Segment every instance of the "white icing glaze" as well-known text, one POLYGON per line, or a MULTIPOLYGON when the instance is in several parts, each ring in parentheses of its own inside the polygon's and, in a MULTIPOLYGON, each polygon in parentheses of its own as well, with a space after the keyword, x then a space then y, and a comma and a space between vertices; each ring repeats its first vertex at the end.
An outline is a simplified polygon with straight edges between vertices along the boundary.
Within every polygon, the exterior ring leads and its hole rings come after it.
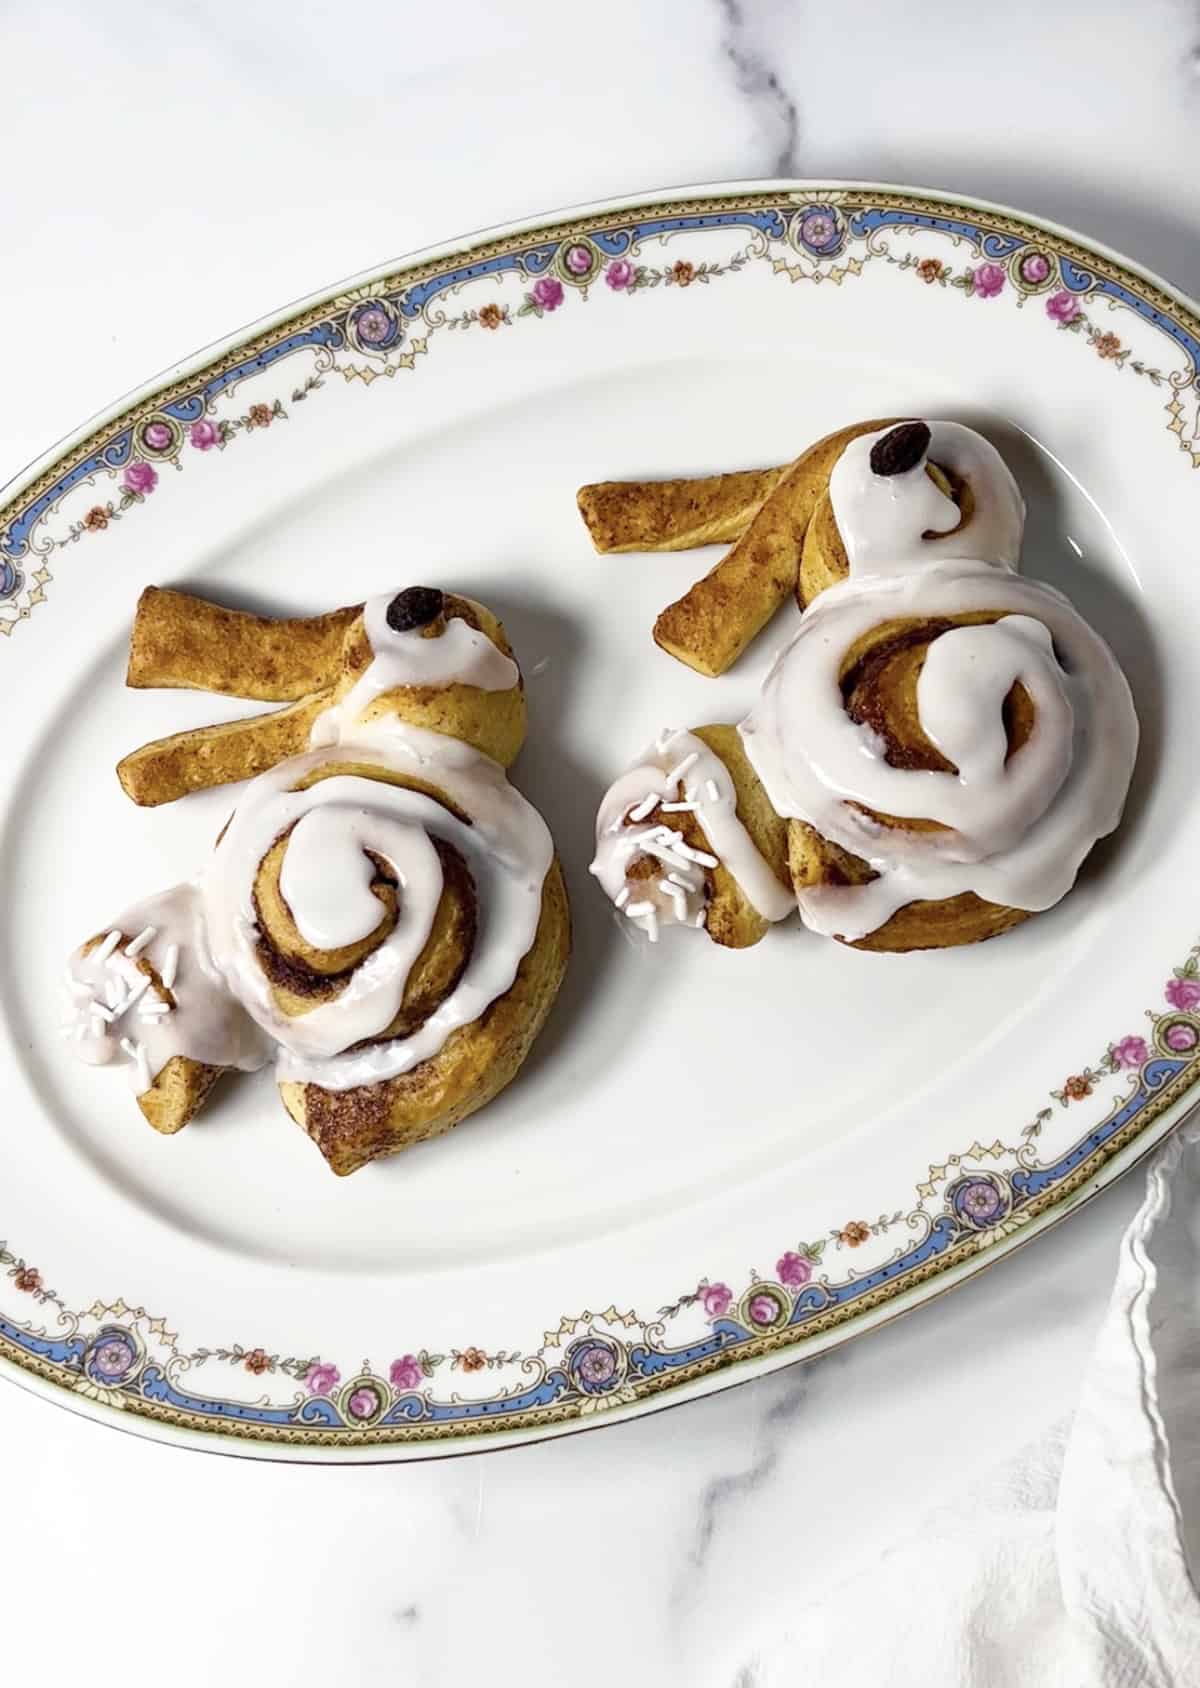
POLYGON ((339 742, 353 732, 364 713, 378 696, 401 687, 444 687, 459 683, 487 691, 503 691, 515 687, 521 678, 517 664, 480 631, 455 615, 447 620, 439 636, 425 637, 420 629, 397 632, 387 622, 387 610, 396 594, 388 594, 369 599, 363 609, 363 623, 372 653, 371 664, 343 699, 319 716, 311 735, 313 745, 339 742))
POLYGON ((870 468, 871 449, 890 429, 858 437, 846 447, 831 473, 828 492, 853 575, 909 573, 915 567, 938 567, 959 559, 982 560, 1014 571, 1018 567, 1026 507, 1016 481, 995 446, 974 431, 955 422, 929 421, 931 443, 926 457, 901 475, 877 476, 870 468), (925 470, 929 460, 970 483, 975 502, 970 521, 960 533, 953 532, 961 518, 957 505, 943 494, 925 470), (942 536, 935 539, 923 538, 927 532, 942 536))
POLYGON ((280 1046, 278 1077, 341 1090, 395 1076, 436 1055, 454 1029, 470 1023, 511 986, 536 933, 553 845, 542 817, 508 782, 497 762, 455 739, 390 721, 360 728, 354 742, 290 759, 252 782, 219 843, 203 883, 207 925, 213 957, 229 989, 280 1046), (388 862, 400 883, 398 919, 392 932, 356 969, 338 998, 292 1018, 278 1009, 257 954, 258 926, 252 890, 260 862, 276 839, 294 827, 283 861, 285 892, 300 931, 349 943, 379 925, 381 905, 363 887, 366 848, 388 862), (400 1006, 410 968, 426 942, 442 887, 442 868, 429 838, 443 838, 462 854, 475 884, 479 920, 474 947, 458 985, 428 1020, 411 1035, 352 1050, 350 1046, 377 1036, 392 1022, 400 1006), (426 780, 472 819, 469 825, 426 794, 356 774, 331 775, 303 792, 292 789, 311 772, 341 763, 367 763, 426 780), (300 861, 290 870, 287 861, 298 844, 300 861), (347 913, 333 912, 345 892, 347 913))
POLYGON ((358 718, 374 699, 399 687, 456 684, 503 691, 519 683, 519 669, 485 635, 453 616, 436 639, 391 629, 385 618, 391 594, 370 600, 363 613, 373 661, 343 701, 320 717, 312 737, 317 749, 283 762, 248 785, 199 884, 175 887, 127 912, 114 930, 142 947, 165 981, 174 973, 177 1008, 163 1013, 139 998, 112 1010, 145 977, 115 939, 69 962, 67 1035, 79 1057, 96 1065, 128 1055, 136 1091, 143 1090, 173 1054, 247 1070, 265 1064, 272 1038, 278 1047, 278 1077, 342 1090, 395 1076, 436 1055, 456 1028, 471 1023, 511 987, 536 934, 554 844, 542 819, 488 756, 448 736, 408 726, 391 715, 365 724, 358 718), (320 949, 337 949, 369 936, 383 921, 382 905, 369 888, 377 870, 368 852, 387 862, 399 885, 394 928, 357 968, 337 998, 292 1018, 279 1011, 258 958, 254 886, 261 859, 286 834, 279 889, 303 938, 320 949), (475 943, 458 985, 413 1035, 352 1048, 381 1034, 397 1015, 411 967, 428 939, 444 883, 435 837, 458 849, 471 875, 478 905, 475 943), (470 820, 463 821, 425 793, 351 773, 329 776, 300 793, 292 789, 310 773, 337 763, 368 763, 434 786, 470 820))
POLYGON ((736 814, 736 792, 728 768, 703 740, 688 731, 665 732, 609 790, 601 803, 596 825, 597 847, 591 870, 609 897, 634 924, 654 938, 660 924, 700 925, 707 898, 704 862, 696 861, 668 819, 652 823, 631 818, 659 804, 684 804, 694 812, 715 857, 725 866, 757 911, 769 922, 784 919, 796 906, 793 892, 781 885, 736 814), (628 868, 635 859, 648 856, 658 861, 663 871, 656 879, 629 879, 628 868))
POLYGON ((748 755, 778 813, 809 822, 823 837, 868 861, 878 877, 861 887, 818 887, 798 895, 806 926, 852 940, 878 929, 897 910, 915 899, 941 900, 971 890, 987 901, 1033 911, 1050 907, 1068 891, 1088 850, 1118 824, 1136 756, 1138 728, 1128 684, 1107 644, 1056 590, 1007 572, 1018 551, 1020 501, 1007 470, 989 445, 956 425, 933 423, 930 456, 971 480, 977 511, 960 544, 988 546, 1005 567, 967 555, 949 561, 942 545, 919 537, 939 522, 930 495, 952 508, 919 466, 901 476, 872 476, 868 461, 873 435, 853 442, 831 476, 831 497, 850 565, 850 578, 822 593, 804 615, 798 634, 770 670, 759 705, 741 728, 748 755), (959 772, 906 771, 888 765, 876 733, 848 717, 839 683, 841 662, 856 640, 886 620, 936 618, 986 610, 1005 612, 994 624, 952 629, 932 641, 917 687, 921 727, 959 772), (1037 715, 1027 742, 1008 759, 1001 703, 1017 680, 1029 691, 1037 715), (931 818, 949 830, 936 835, 883 826, 853 804, 902 818, 931 818), (887 520, 894 524, 892 551, 886 549, 887 520))
POLYGON ((269 1060, 268 1043, 237 1001, 228 995, 208 951, 199 892, 194 884, 182 884, 151 897, 123 913, 107 932, 122 934, 121 944, 102 943, 83 955, 82 947, 69 958, 67 978, 68 1015, 64 1028, 79 1059, 96 1066, 126 1060, 134 1093, 142 1093, 172 1057, 182 1055, 211 1065, 256 1070, 269 1060), (136 962, 143 959, 150 963, 175 998, 175 1008, 163 1013, 155 1005, 163 1000, 136 962), (147 929, 154 930, 132 959, 125 952, 147 929), (121 1045, 144 1051, 141 1060, 121 1045))

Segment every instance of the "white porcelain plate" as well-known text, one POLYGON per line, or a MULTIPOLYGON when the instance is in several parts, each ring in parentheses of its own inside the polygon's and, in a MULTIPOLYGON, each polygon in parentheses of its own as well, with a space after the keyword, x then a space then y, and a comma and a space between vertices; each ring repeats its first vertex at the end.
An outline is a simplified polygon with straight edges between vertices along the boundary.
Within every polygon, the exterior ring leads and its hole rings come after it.
POLYGON ((596 207, 428 252, 289 310, 182 365, 79 431, 0 495, 0 693, 6 726, 0 818, 7 895, 0 991, 0 1371, 48 1396, 148 1435, 247 1454, 342 1460, 430 1455, 552 1434, 709 1390, 825 1348, 930 1296, 1039 1232, 1141 1156, 1183 1112, 1200 1075, 1200 929, 1193 726, 1200 704, 1200 577, 1190 559, 1200 506, 1199 325, 1188 302, 1123 259, 1020 215, 906 189, 765 183, 596 207), (787 611, 725 680, 702 680, 652 645, 651 622, 713 556, 596 557, 574 509, 580 483, 783 462, 835 425, 895 412, 955 417, 982 428, 1006 453, 1030 504, 1025 570, 1062 586, 1115 647, 1134 685, 1144 741, 1126 820, 1060 907, 990 944, 898 958, 855 953, 788 925, 741 954, 678 931, 654 948, 631 940, 587 874, 595 804, 611 777, 659 727, 740 717, 793 621, 787 611), (532 729, 514 776, 553 826, 572 895, 577 941, 564 993, 524 1072, 498 1101, 448 1137, 339 1181, 284 1113, 268 1076, 240 1077, 178 1138, 159 1138, 141 1122, 122 1076, 75 1065, 58 1034, 60 977, 68 950, 136 897, 196 871, 230 804, 219 791, 143 813, 119 792, 112 765, 137 743, 217 716, 212 698, 123 689, 124 644, 139 590, 168 582, 275 613, 312 612, 418 580, 467 590, 500 612, 526 669, 532 729))

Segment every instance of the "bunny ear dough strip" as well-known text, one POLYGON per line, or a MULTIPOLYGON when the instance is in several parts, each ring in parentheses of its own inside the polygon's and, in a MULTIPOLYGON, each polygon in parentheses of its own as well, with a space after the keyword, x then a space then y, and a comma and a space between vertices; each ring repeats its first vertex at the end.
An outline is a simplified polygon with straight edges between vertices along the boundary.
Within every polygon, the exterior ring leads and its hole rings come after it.
POLYGON ((122 759, 117 766, 118 777, 126 795, 140 807, 156 807, 195 792, 255 777, 284 759, 307 749, 314 726, 332 702, 332 691, 304 699, 286 708, 249 718, 187 730, 147 744, 122 759))
POLYGON ((271 619, 227 608, 186 593, 150 586, 143 591, 137 607, 131 638, 126 684, 133 689, 162 688, 198 690, 266 702, 295 702, 332 685, 339 675, 344 637, 361 610, 357 605, 309 618, 271 619))
POLYGON ((716 543, 731 543, 740 537, 788 469, 784 466, 734 472, 699 478, 595 483, 582 487, 577 495, 578 506, 597 552, 604 554, 627 552, 674 552, 716 543))
POLYGON ((783 475, 737 543, 684 597, 666 608, 655 623, 654 638, 661 648, 698 672, 713 678, 722 675, 737 659, 796 588, 805 532, 817 501, 828 485, 829 475, 845 447, 859 435, 891 426, 887 421, 867 421, 830 434, 803 453, 783 475))

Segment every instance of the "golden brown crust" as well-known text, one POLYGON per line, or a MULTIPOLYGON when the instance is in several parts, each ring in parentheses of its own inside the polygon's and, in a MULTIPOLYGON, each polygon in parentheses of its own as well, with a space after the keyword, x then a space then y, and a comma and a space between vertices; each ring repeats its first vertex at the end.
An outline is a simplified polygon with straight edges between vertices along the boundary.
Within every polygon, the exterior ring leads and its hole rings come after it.
POLYGON ((136 1098, 139 1109, 153 1129, 163 1135, 172 1135, 185 1127, 200 1109, 225 1069, 196 1061, 186 1056, 178 1055, 169 1059, 154 1080, 149 1090, 141 1093, 136 1098))
POLYGON ((601 553, 670 552, 716 543, 730 543, 739 538, 784 473, 787 466, 733 472, 708 477, 661 480, 593 483, 578 490, 577 503, 596 550, 601 553))
POLYGON ((185 731, 147 744, 123 758, 116 769, 124 792, 139 806, 157 806, 196 791, 248 779, 305 750, 316 718, 330 703, 330 693, 322 693, 260 716, 185 731))
POLYGON ((838 430, 810 447, 783 474, 737 543, 690 591, 662 612, 655 625, 654 638, 661 648, 700 673, 716 678, 731 666, 796 588, 803 543, 813 509, 841 452, 852 439, 890 425, 886 420, 871 420, 838 430))
MULTIPOLYGON (((878 953, 899 953, 972 944, 996 936, 1029 918, 1029 912, 987 902, 970 891, 948 899, 914 901, 897 910, 880 928, 848 944, 849 948, 878 953)), ((841 886, 865 884, 875 877, 867 862, 825 839, 806 823, 794 820, 789 823, 789 855, 793 881, 798 891, 821 885, 841 886)))
POLYGON ((570 914, 560 865, 556 857, 544 885, 541 915, 535 938, 510 990, 495 1000, 478 1020, 453 1032, 437 1055, 397 1078, 340 1092, 312 1084, 285 1082, 278 1087, 287 1110, 312 1138, 334 1172, 343 1177, 375 1159, 398 1152, 447 1131, 495 1097, 516 1076, 545 1020, 562 980, 570 948, 570 914))
MULTIPOLYGON (((775 812, 745 752, 737 727, 725 724, 712 724, 691 729, 721 760, 729 772, 736 792, 736 815, 784 888, 789 886, 787 825, 775 812)), ((722 863, 708 872, 710 894, 705 915, 705 927, 711 939, 724 947, 743 948, 762 940, 770 926, 722 863)), ((701 837, 700 848, 707 848, 708 842, 698 827, 701 837)))
POLYGON ((223 607, 191 594, 150 586, 141 594, 132 628, 126 684, 133 688, 184 688, 270 702, 293 702, 332 685, 338 675, 345 633, 360 611, 357 605, 314 617, 275 620, 223 607))

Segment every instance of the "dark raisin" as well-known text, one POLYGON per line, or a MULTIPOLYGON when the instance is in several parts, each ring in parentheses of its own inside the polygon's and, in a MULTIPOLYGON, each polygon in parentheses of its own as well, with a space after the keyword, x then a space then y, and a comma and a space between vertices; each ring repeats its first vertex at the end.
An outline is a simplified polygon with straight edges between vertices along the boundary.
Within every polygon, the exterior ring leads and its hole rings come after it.
POLYGON ((393 598, 386 613, 387 624, 396 632, 410 631, 430 624, 443 612, 444 596, 440 589, 416 586, 403 590, 393 598))
POLYGON ((875 442, 870 451, 870 468, 873 473, 882 477, 888 477, 909 471, 918 464, 929 448, 931 437, 930 428, 923 421, 910 421, 893 428, 875 442))

